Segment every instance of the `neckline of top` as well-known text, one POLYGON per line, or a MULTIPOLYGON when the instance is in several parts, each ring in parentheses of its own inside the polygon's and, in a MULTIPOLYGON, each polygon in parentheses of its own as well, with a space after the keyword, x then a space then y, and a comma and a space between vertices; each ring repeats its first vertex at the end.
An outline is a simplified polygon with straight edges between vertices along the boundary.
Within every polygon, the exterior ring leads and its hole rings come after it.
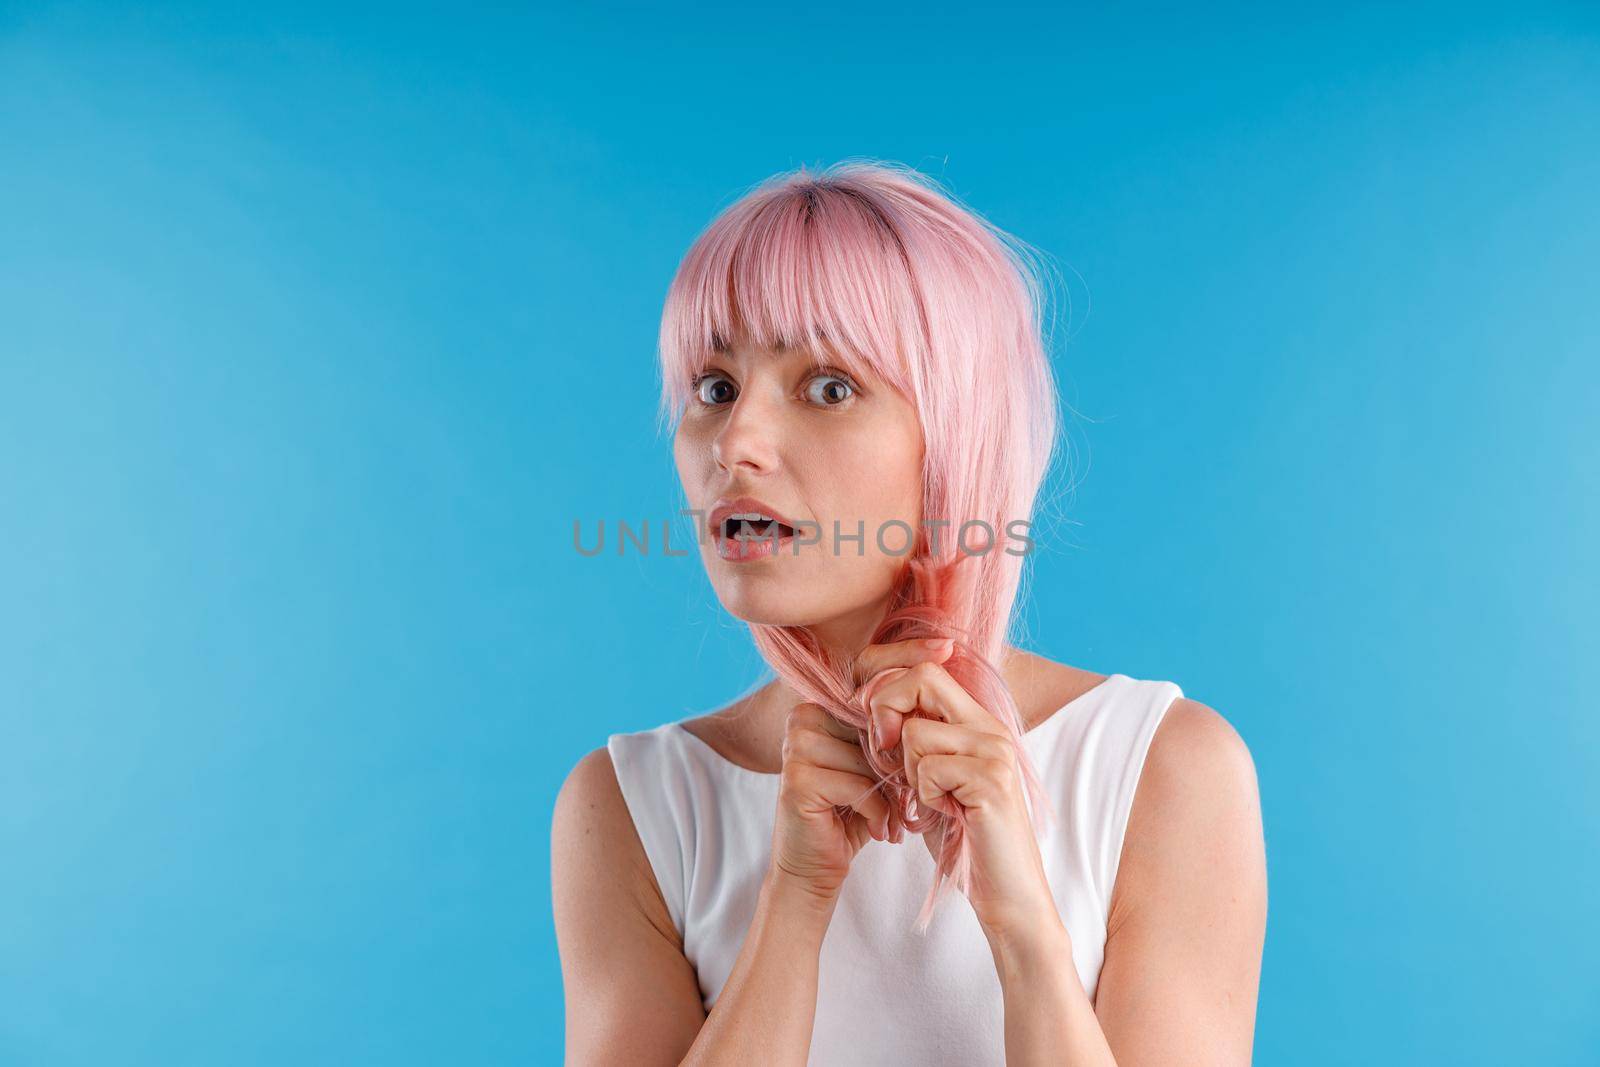
MULTIPOLYGON (((673 730, 701 749, 717 763, 737 774, 750 778, 778 783, 781 779, 781 773, 756 770, 736 763, 718 751, 706 741, 687 729, 682 719, 669 724, 673 730)), ((1129 677, 1119 673, 1113 673, 1057 709, 1042 722, 1026 731, 1022 735, 1024 742, 1067 718, 1065 714, 1069 709, 1093 696, 1101 695, 1115 682, 1129 677)))

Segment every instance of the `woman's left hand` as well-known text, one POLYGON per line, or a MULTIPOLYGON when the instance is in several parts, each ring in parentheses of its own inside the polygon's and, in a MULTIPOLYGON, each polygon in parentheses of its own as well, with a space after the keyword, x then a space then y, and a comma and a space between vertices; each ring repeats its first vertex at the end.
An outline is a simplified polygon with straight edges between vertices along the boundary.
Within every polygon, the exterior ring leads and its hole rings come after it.
MULTIPOLYGON (((1064 931, 1047 879, 1025 800, 1025 786, 1010 738, 1003 724, 973 698, 942 666, 954 645, 940 649, 916 640, 867 646, 857 658, 857 676, 863 682, 886 669, 897 668, 871 695, 867 707, 880 753, 902 746, 902 764, 919 806, 950 813, 954 804, 964 807, 972 853, 972 885, 968 897, 989 941, 1019 946, 1037 937, 1060 937, 1064 931)), ((938 856, 937 829, 923 834, 931 855, 938 856)))

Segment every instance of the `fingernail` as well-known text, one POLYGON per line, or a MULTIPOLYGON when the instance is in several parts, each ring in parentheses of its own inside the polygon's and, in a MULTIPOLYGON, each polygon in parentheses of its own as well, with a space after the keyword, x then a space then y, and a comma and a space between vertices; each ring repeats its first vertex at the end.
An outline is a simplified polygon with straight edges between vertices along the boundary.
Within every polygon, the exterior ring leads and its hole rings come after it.
POLYGON ((949 646, 953 646, 954 640, 951 638, 931 638, 922 640, 922 646, 930 648, 939 648, 949 646))

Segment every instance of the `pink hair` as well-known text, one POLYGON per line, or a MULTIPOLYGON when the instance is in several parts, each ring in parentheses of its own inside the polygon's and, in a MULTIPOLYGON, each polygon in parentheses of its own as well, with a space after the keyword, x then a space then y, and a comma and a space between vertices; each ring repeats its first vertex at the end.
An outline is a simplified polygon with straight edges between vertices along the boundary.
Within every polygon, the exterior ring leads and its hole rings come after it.
MULTIPOLYGON (((850 370, 866 367, 916 404, 924 439, 923 516, 951 520, 932 545, 924 530, 905 566, 873 643, 946 635, 957 640, 944 668, 1008 730, 1036 819, 1054 815, 1023 745, 1021 716, 999 670, 1021 578, 1023 555, 1005 549, 1008 523, 1029 519, 1057 444, 1056 388, 1041 331, 1046 291, 1027 246, 966 209, 930 178, 901 164, 850 160, 813 173, 802 168, 761 182, 717 217, 685 254, 666 297, 660 334, 662 423, 671 427, 685 410, 692 379, 717 352, 742 339, 762 348, 810 347, 850 370), (962 522, 986 522, 994 540, 983 552, 957 543, 962 522)), ((947 884, 970 891, 972 871, 964 814, 919 809, 899 762, 878 751, 867 727, 866 699, 892 672, 881 672, 857 688, 849 662, 837 662, 806 627, 750 624, 754 643, 766 662, 798 694, 863 732, 862 746, 890 803, 891 840, 936 826, 942 831, 935 878, 918 918, 924 931, 947 884)))

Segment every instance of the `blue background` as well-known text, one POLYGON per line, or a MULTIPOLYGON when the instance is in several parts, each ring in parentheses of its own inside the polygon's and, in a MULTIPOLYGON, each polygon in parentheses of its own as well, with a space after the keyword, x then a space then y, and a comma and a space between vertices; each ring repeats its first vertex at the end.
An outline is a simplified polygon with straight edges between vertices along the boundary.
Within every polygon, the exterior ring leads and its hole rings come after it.
POLYGON ((716 212, 769 173, 863 155, 929 170, 992 220, 1057 257, 1071 286, 1057 366, 1077 418, 1057 487, 1066 521, 1040 552, 1024 623, 1029 647, 1087 669, 1171 680, 1230 719, 1254 751, 1264 800, 1271 899, 1256 1048, 1261 1064, 1580 1064, 1600 1058, 1596 650, 1600 368, 1600 22, 1594 7, 1270 10, 943 8, 920 5, 475 13, 460 5, 359 10, 10 6, 0 9, 0 1062, 10 1064, 557 1063, 563 996, 549 903, 549 815, 564 774, 606 736, 716 707, 758 674, 743 626, 721 612, 695 558, 577 556, 571 523, 664 518, 680 501, 667 442, 654 434, 654 329, 676 259, 716 212))

